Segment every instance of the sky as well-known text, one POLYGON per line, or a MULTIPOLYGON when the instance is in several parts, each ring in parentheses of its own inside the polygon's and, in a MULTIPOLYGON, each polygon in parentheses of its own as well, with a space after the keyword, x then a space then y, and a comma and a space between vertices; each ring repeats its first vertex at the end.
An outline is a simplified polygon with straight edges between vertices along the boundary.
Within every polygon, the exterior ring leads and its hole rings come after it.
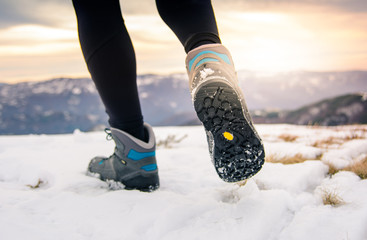
MULTIPOLYGON (((212 0, 222 43, 231 51, 237 70, 245 70, 267 72, 292 71, 334 71, 367 70, 367 0, 219 0, 212 0)), ((57 77, 85 77, 89 76, 79 45, 76 20, 71 0, 0 0, 0 82, 13 83, 27 81, 39 81, 57 77)), ((178 39, 159 17, 154 0, 139 0, 135 1, 121 0, 122 12, 135 48, 138 74, 152 73, 165 74, 180 72, 185 72, 185 53, 178 39)))

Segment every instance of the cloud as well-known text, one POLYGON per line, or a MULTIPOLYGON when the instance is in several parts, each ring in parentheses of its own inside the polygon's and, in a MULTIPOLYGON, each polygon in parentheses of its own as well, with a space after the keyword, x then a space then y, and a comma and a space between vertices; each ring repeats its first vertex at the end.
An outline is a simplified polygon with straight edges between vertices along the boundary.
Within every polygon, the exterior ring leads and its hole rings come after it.
POLYGON ((367 12, 367 0, 231 0, 227 1, 217 0, 212 0, 214 6, 216 11, 226 11, 235 9, 238 10, 245 10, 249 11, 256 10, 275 10, 273 9, 283 10, 291 8, 293 10, 299 11, 303 11, 302 7, 303 8, 333 8, 338 9, 342 11, 353 12, 367 12))
POLYGON ((2 0, 0 3, 0 28, 5 28, 10 27, 15 25, 30 24, 36 24, 50 26, 70 26, 70 21, 75 21, 73 17, 74 12, 71 0, 53 0, 55 1, 47 0, 19 0, 15 1, 11 0, 2 0))
MULTIPOLYGON (((75 22, 75 17, 72 0, 0 0, 0 28, 6 28, 14 25, 29 24, 37 24, 51 26, 59 26, 70 25, 71 21, 75 22)), ((123 14, 136 15, 157 13, 154 0, 143 0, 139 1, 121 0, 120 3, 122 7, 123 14)), ((100 4, 104 4, 102 0, 100 4)))
POLYGON ((0 1, 0 28, 5 28, 16 24, 20 24, 31 21, 31 17, 27 16, 28 14, 24 13, 15 3, 15 1, 11 1, 3 0, 5 1, 0 1))
MULTIPOLYGON (((12 25, 23 24, 38 24, 51 26, 70 25, 70 22, 75 20, 74 12, 71 0, 0 0, 0 28, 8 27, 12 25)), ((282 10, 289 9, 303 11, 302 7, 329 7, 336 8, 343 11, 362 12, 367 12, 367 0, 224 0, 212 0, 213 5, 216 12, 221 12, 235 9, 239 11, 268 10, 272 10, 277 9, 282 10)), ((137 1, 125 0, 121 0, 120 3, 122 7, 123 14, 133 15, 150 14, 157 14, 154 0, 141 0, 137 1)))
MULTIPOLYGON (((222 0, 212 0, 223 43, 231 50, 237 69, 264 70, 295 70, 299 69, 320 70, 337 70, 366 69, 367 53, 367 32, 367 13, 366 0, 222 0)), ((87 75, 77 37, 76 20, 71 0, 0 0, 0 51, 1 81, 44 78, 60 75, 87 75)), ((120 0, 125 21, 136 50, 139 73, 185 71, 183 62, 185 54, 181 45, 173 33, 160 18, 157 12, 154 0, 120 0)))

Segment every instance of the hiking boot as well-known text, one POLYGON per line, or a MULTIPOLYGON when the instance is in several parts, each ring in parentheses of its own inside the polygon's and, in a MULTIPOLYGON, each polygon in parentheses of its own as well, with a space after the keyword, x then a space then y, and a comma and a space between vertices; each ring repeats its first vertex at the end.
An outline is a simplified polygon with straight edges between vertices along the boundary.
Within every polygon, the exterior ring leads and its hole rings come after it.
POLYGON ((262 141, 254 127, 241 90, 239 84, 231 56, 228 50, 222 44, 206 44, 191 50, 188 54, 186 60, 186 66, 189 77, 190 90, 195 110, 198 117, 205 127, 211 158, 217 172, 220 178, 227 182, 238 182, 249 178, 256 174, 261 168, 264 162, 265 155, 262 141))
POLYGON ((152 191, 159 188, 159 181, 157 165, 155 155, 155 149, 156 145, 155 141, 155 137, 151 126, 145 123, 144 126, 148 138, 148 142, 144 142, 121 130, 113 128, 105 130, 107 134, 107 138, 115 140, 116 146, 113 155, 107 158, 105 157, 96 157, 92 159, 88 167, 88 174, 95 176, 108 183, 111 189, 122 188, 130 190, 133 189, 137 189, 143 191, 152 191))

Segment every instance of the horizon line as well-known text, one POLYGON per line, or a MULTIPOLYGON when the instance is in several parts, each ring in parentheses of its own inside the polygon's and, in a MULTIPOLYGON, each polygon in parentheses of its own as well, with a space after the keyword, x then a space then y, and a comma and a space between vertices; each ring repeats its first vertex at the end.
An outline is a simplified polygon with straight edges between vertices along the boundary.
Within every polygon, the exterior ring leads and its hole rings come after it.
MULTIPOLYGON (((8 85, 24 83, 29 82, 42 82, 49 81, 57 79, 82 79, 86 78, 91 79, 91 76, 87 74, 87 75, 76 74, 74 75, 70 74, 66 74, 64 75, 58 75, 42 78, 41 76, 39 79, 35 78, 12 80, 0 80, 0 84, 8 84, 8 85)), ((239 72, 245 72, 270 74, 293 73, 297 72, 301 72, 326 73, 331 73, 352 72, 367 72, 367 69, 362 69, 340 70, 290 70, 268 71, 264 70, 264 71, 244 69, 236 70, 237 74, 239 72)), ((138 72, 137 77, 141 76, 150 75, 154 75, 167 76, 179 74, 187 74, 186 72, 182 71, 183 72, 177 71, 173 71, 171 72, 164 73, 160 72, 153 72, 139 73, 138 72)))

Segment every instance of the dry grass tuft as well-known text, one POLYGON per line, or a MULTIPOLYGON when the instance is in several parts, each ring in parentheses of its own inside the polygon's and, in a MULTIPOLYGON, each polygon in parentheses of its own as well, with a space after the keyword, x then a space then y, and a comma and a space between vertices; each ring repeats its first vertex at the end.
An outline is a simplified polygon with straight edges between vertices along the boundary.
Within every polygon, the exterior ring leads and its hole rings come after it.
POLYGON ((357 132, 353 131, 351 131, 350 134, 346 135, 347 136, 339 137, 331 136, 325 139, 315 141, 311 146, 319 148, 327 148, 331 145, 340 145, 346 142, 346 141, 350 141, 356 139, 363 139, 366 137, 362 135, 364 134, 358 134, 357 132))
POLYGON ((328 174, 329 175, 333 175, 337 173, 343 169, 339 169, 335 167, 336 166, 329 162, 324 162, 324 164, 325 164, 329 167, 328 174))
POLYGON ((286 142, 294 142, 297 138, 298 140, 299 136, 287 134, 282 134, 277 138, 281 139, 286 142))
POLYGON ((30 189, 36 189, 42 187, 40 186, 44 184, 44 181, 42 179, 38 179, 38 182, 34 185, 29 184, 25 186, 32 188, 30 189))
POLYGON ((157 141, 156 147, 172 148, 174 144, 180 143, 181 141, 187 137, 187 134, 186 134, 180 138, 176 138, 178 137, 175 135, 168 135, 165 139, 157 141))
POLYGON ((344 170, 353 172, 357 175, 362 179, 367 179, 367 157, 366 157, 360 161, 356 162, 349 166, 344 169, 344 170))
POLYGON ((323 154, 324 153, 321 153, 317 155, 315 159, 316 160, 322 160, 323 154))
POLYGON ((237 181, 237 185, 241 187, 245 186, 248 180, 248 179, 242 181, 238 182, 237 181))
POLYGON ((339 145, 343 143, 344 142, 340 139, 335 137, 328 137, 330 138, 322 139, 323 140, 318 140, 311 145, 311 146, 319 148, 326 148, 331 145, 337 144, 339 145))
POLYGON ((322 189, 323 194, 322 197, 323 203, 324 205, 339 206, 343 204, 345 204, 344 200, 339 196, 335 190, 326 189, 322 189))
POLYGON ((359 134, 355 131, 351 131, 350 135, 348 135, 343 138, 345 140, 343 141, 348 141, 356 139, 363 139, 365 138, 364 134, 359 134))
POLYGON ((363 135, 367 134, 367 129, 366 125, 354 125, 353 132, 358 132, 362 134, 363 135))
POLYGON ((306 158, 302 156, 304 155, 297 153, 299 154, 297 154, 293 156, 280 156, 275 154, 267 156, 266 159, 267 162, 276 163, 288 164, 292 164, 301 163, 309 159, 306 158))
POLYGON ((328 162, 324 162, 324 164, 328 165, 329 169, 328 173, 329 175, 333 175, 339 172, 340 171, 348 171, 353 172, 362 179, 367 179, 367 155, 365 158, 360 161, 355 162, 352 164, 344 168, 340 169, 336 168, 332 163, 328 162))

